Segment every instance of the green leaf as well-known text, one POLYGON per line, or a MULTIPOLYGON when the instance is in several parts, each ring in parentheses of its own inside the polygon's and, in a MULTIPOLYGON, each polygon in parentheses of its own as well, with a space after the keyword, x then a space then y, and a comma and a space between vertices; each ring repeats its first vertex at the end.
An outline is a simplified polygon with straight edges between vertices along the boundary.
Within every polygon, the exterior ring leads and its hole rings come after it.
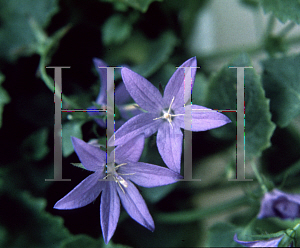
POLYGON ((71 163, 72 165, 86 170, 86 168, 81 164, 83 163, 71 163))
POLYGON ((144 13, 147 11, 150 4, 155 1, 164 1, 162 0, 103 0, 101 1, 107 2, 111 2, 117 4, 121 3, 125 5, 129 6, 140 11, 144 13))
POLYGON ((63 224, 63 219, 60 217, 54 216, 44 210, 47 204, 45 199, 41 198, 34 198, 29 192, 15 192, 11 195, 5 194, 1 196, 1 202, 5 202, 0 212, 0 224, 6 228, 8 234, 1 242, 5 244, 1 247, 25 247, 48 248, 54 248, 59 247, 61 241, 68 237, 70 234, 63 224))
POLYGON ((25 55, 29 56, 36 51, 36 37, 29 23, 32 19, 41 27, 46 27, 48 24, 51 18, 58 10, 57 0, 25 0, 21 1, 15 0, 0 1, 0 14, 1 18, 0 37, 0 56, 12 62, 20 56, 25 55))
POLYGON ((102 37, 104 45, 108 46, 109 45, 114 44, 118 45, 125 41, 130 35, 132 30, 132 26, 130 22, 126 17, 119 14, 116 14, 107 19, 102 28, 102 37))
POLYGON ((77 138, 82 139, 82 133, 81 126, 83 125, 84 121, 79 121, 75 120, 63 124, 62 127, 62 152, 64 157, 67 157, 74 152, 74 148, 72 144, 71 137, 72 136, 76 137, 77 138))
POLYGON ((273 119, 276 124, 281 127, 286 127, 294 118, 300 114, 300 70, 299 72, 300 64, 300 55, 296 55, 298 56, 293 56, 274 59, 270 59, 263 62, 264 67, 263 80, 263 85, 266 92, 266 96, 270 99, 270 107, 273 119))
POLYGON ((128 39, 127 39, 125 43, 115 49, 112 49, 106 53, 105 61, 109 64, 133 64, 136 65, 129 68, 144 77, 148 77, 158 70, 166 63, 173 52, 174 48, 178 43, 177 39, 173 32, 169 31, 165 31, 161 36, 154 40, 148 39, 140 33, 136 33, 128 39), (114 60, 118 57, 118 61, 114 60))
MULTIPOLYGON (((144 62, 139 65, 135 66, 134 65, 131 69, 136 72, 145 77, 148 77, 161 67, 163 63, 165 63, 168 59, 172 53, 177 43, 177 39, 175 35, 171 32, 164 32, 158 39, 151 43, 146 45, 144 49, 145 49, 145 58, 144 62)), ((138 42, 138 40, 135 41, 138 42)), ((131 52, 132 54, 132 49, 131 52)))
POLYGON ((233 225, 228 223, 218 223, 216 224, 210 228, 209 232, 209 236, 207 244, 208 247, 241 247, 239 244, 235 242, 233 238, 234 238, 235 233, 239 233, 240 229, 233 225))
POLYGON ((10 98, 7 92, 1 85, 5 80, 5 76, 0 72, 0 129, 2 126, 2 116, 4 108, 4 105, 10 102, 11 99, 10 98))
POLYGON ((140 190, 142 193, 143 197, 147 200, 152 203, 156 203, 160 201, 161 200, 172 191, 175 189, 176 185, 177 184, 169 184, 171 185, 159 186, 161 187, 147 188, 140 188, 140 190))
POLYGON ((298 24, 300 24, 300 1, 298 0, 288 0, 290 1, 284 0, 262 0, 261 3, 265 13, 267 13, 271 12, 283 23, 284 23, 289 20, 296 22, 298 24))
POLYGON ((208 81, 203 73, 197 73, 196 75, 195 82, 193 86, 192 93, 192 104, 197 105, 204 106, 205 104, 205 97, 207 94, 208 84, 209 86, 208 81))
MULTIPOLYGON (((249 159, 260 155, 262 151, 269 147, 271 145, 270 140, 276 126, 271 121, 271 114, 269 110, 269 100, 265 97, 259 76, 257 74, 254 68, 244 69, 245 87, 245 156, 249 159)), ((223 110, 227 109, 234 110, 236 109, 236 99, 237 69, 230 69, 228 66, 240 67, 251 66, 250 58, 245 54, 241 54, 220 70, 216 75, 211 78, 211 82, 208 88, 207 92, 206 107, 223 110)), ((236 113, 225 113, 233 122, 220 128, 209 131, 215 136, 224 139, 236 140, 236 113)))
POLYGON ((47 143, 49 131, 47 128, 41 128, 33 133, 23 142, 22 147, 22 153, 26 159, 32 159, 38 161, 43 159, 48 153, 50 149, 47 145, 47 143))

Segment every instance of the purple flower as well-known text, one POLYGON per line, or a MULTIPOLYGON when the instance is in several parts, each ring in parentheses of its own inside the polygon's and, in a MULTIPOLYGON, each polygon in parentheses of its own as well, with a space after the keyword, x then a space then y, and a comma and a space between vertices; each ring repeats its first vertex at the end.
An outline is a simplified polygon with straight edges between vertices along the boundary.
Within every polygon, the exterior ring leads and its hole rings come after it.
MULTIPOLYGON (((157 131, 157 144, 158 150, 162 158, 168 167, 179 174, 182 149, 182 141, 183 135, 180 128, 185 128, 184 119, 184 114, 187 109, 191 110, 192 124, 188 130, 195 131, 203 131, 219 127, 231 122, 229 118, 222 114, 215 111, 202 111, 210 109, 201 106, 195 105, 184 107, 184 69, 180 68, 175 71, 165 88, 163 98, 157 88, 153 86, 150 82, 138 74, 124 67, 121 72, 123 80, 127 90, 138 105, 148 112, 140 114, 132 118, 119 128, 114 137, 109 140, 109 144, 119 145, 124 143, 136 136, 143 133, 145 137, 149 137, 157 131)), ((184 62, 181 67, 196 67, 197 63, 195 57, 184 62)), ((191 69, 192 79, 192 87, 195 77, 196 69, 191 69)))
POLYGON ((284 236, 285 235, 282 235, 276 238, 272 238, 268 240, 264 240, 248 241, 242 241, 238 240, 237 235, 236 233, 233 240, 238 243, 247 247, 278 247, 278 246, 280 242, 284 236))
MULTIPOLYGON (((125 121, 134 116, 141 113, 139 109, 132 107, 123 105, 128 102, 131 98, 128 92, 125 87, 123 82, 119 84, 115 91, 115 103, 117 107, 120 112, 121 119, 115 121, 115 128, 118 129, 121 125, 125 123, 125 121)), ((107 67, 106 63, 100 59, 94 58, 93 60, 95 68, 96 68, 100 78, 100 91, 96 100, 98 106, 94 106, 87 108, 90 110, 95 109, 93 110, 99 109, 100 105, 102 109, 106 109, 107 99, 107 68, 98 68, 101 67, 107 67)), ((105 120, 99 118, 95 118, 96 123, 103 128, 106 128, 106 124, 105 120)), ((104 116, 106 112, 100 112, 88 112, 90 116, 104 116)), ((112 132, 115 130, 111 130, 112 132)))
POLYGON ((153 187, 165 185, 173 183, 182 178, 180 175, 166 168, 146 163, 138 162, 144 146, 144 138, 142 135, 136 137, 125 144, 117 147, 115 150, 115 164, 113 161, 114 151, 108 157, 108 163, 106 168, 106 152, 77 138, 72 137, 72 142, 75 150, 83 166, 88 170, 94 172, 85 179, 70 192, 55 204, 54 208, 59 209, 73 209, 82 207, 92 202, 98 197, 101 192, 100 217, 102 231, 105 243, 108 243, 115 231, 120 213, 120 199, 125 209, 133 219, 148 229, 154 232, 154 223, 145 202, 137 189, 132 182, 144 187, 153 187))
POLYGON ((282 219, 292 219, 299 218, 300 216, 300 194, 289 194, 281 191, 277 189, 274 189, 274 190, 265 194, 261 201, 261 204, 260 211, 257 217, 260 218, 274 217, 278 217, 282 219))

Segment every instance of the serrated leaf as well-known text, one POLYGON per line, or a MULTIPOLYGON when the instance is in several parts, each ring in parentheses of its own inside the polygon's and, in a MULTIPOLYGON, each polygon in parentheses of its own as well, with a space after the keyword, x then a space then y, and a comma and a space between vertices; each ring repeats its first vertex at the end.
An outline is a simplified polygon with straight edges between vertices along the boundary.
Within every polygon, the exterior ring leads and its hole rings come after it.
POLYGON ((34 33, 29 23, 32 18, 40 27, 46 27, 52 17, 58 10, 58 0, 24 0, 20 1, 16 0, 8 0, 6 1, 1 1, 0 6, 1 25, 0 30, 0 56, 10 61, 13 61, 22 55, 30 55, 35 52, 36 46, 35 48, 36 38, 34 33))
POLYGON ((104 45, 108 46, 109 45, 116 44, 116 45, 120 44, 126 40, 130 35, 132 30, 132 26, 128 18, 119 14, 116 14, 107 19, 102 28, 102 38, 104 45))
POLYGON ((1 202, 6 201, 0 212, 0 223, 8 230, 7 235, 2 242, 6 245, 1 247, 25 247, 48 248, 54 248, 59 247, 61 241, 70 235, 68 231, 63 224, 63 219, 60 217, 54 216, 44 210, 47 204, 45 199, 41 198, 34 198, 29 192, 14 192, 13 196, 5 194, 1 198, 1 202))
MULTIPOLYGON (((253 69, 249 68, 244 70, 245 86, 245 152, 246 158, 251 159, 262 154, 260 153, 271 145, 270 140, 276 125, 271 122, 271 114, 269 110, 269 101, 265 96, 261 81, 254 68, 253 69)), ((208 88, 207 92, 206 107, 223 110, 227 109, 234 110, 236 109, 236 99, 237 69, 229 69, 228 66, 240 67, 251 66, 250 58, 245 54, 241 54, 220 70, 216 75, 211 78, 211 82, 208 88)), ((220 128, 209 131, 216 137, 236 140, 236 113, 225 113, 233 122, 220 128)))
POLYGON ((107 2, 111 2, 117 4, 121 3, 125 5, 129 6, 140 11, 144 13, 147 11, 150 4, 155 1, 164 1, 162 0, 103 0, 101 1, 107 2))
POLYGON ((296 22, 298 24, 300 24, 300 1, 298 0, 262 0, 261 3, 265 13, 267 13, 271 12, 283 23, 284 23, 289 20, 296 22))
POLYGON ((264 67, 263 80, 263 85, 266 92, 266 96, 270 99, 270 108, 272 113, 272 117, 274 121, 278 126, 282 127, 286 127, 296 116, 300 115, 300 70, 299 72, 300 64, 300 55, 293 56, 274 59, 270 59, 263 62, 264 67))
POLYGON ((4 105, 10 102, 11 99, 10 98, 7 92, 1 85, 5 80, 5 76, 0 72, 0 129, 2 126, 2 116, 4 108, 4 105))
POLYGON ((72 144, 71 137, 72 136, 76 137, 77 138, 82 139, 82 133, 81 126, 82 126, 84 122, 82 121, 78 121, 74 120, 63 124, 62 127, 62 152, 64 157, 66 157, 68 156, 74 152, 74 148, 72 144))

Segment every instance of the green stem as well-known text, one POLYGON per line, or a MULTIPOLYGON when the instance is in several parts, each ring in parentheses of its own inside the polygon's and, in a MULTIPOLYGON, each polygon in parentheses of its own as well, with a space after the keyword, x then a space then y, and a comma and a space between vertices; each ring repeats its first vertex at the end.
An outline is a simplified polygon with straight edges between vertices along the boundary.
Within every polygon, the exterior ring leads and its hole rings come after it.
POLYGON ((232 200, 231 200, 227 202, 208 207, 203 209, 199 209, 191 211, 182 211, 174 213, 160 213, 156 215, 157 219, 158 222, 165 223, 184 223, 193 222, 197 220, 199 220, 210 217, 211 216, 225 212, 244 205, 248 205, 250 201, 248 196, 243 196, 232 200))
MULTIPOLYGON (((47 74, 46 69, 46 56, 42 55, 41 56, 39 65, 39 69, 41 76, 42 79, 48 88, 54 93, 54 83, 53 79, 47 74)), ((62 98, 64 102, 71 106, 75 109, 80 109, 80 108, 76 103, 72 101, 66 96, 62 93, 62 98)), ((57 86, 59 85, 55 84, 55 88, 59 89, 58 90, 58 92, 62 92, 62 90, 57 86)))
POLYGON ((268 192, 268 190, 265 184, 264 183, 262 178, 257 168, 255 163, 252 160, 251 164, 252 168, 259 183, 264 194, 268 192))

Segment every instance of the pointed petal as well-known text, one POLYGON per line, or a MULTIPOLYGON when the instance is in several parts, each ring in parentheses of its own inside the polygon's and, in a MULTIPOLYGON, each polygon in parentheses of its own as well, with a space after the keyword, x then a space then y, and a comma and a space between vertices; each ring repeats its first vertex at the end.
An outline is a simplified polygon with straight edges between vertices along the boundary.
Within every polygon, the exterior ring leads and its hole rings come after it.
POLYGON ((107 102, 107 69, 105 68, 98 68, 101 67, 107 67, 107 65, 103 60, 96 58, 93 59, 94 65, 99 75, 100 79, 100 91, 96 101, 99 105, 108 103, 107 102))
POLYGON ((131 139, 127 142, 121 145, 117 146, 117 149, 116 147, 115 152, 116 162, 119 164, 129 161, 136 162, 140 159, 142 153, 144 148, 144 135, 142 134, 137 136, 136 137, 131 139))
POLYGON ((123 177, 128 179, 140 186, 145 187, 154 187, 166 185, 174 183, 183 178, 181 175, 167 168, 151 164, 139 162, 133 163, 130 162, 123 166, 119 167, 118 173, 123 174, 134 174, 132 175, 124 175, 123 177))
POLYGON ((89 144, 75 137, 72 137, 72 141, 75 151, 83 165, 86 169, 90 171, 103 170, 106 163, 106 152, 103 151, 99 148, 89 144))
POLYGON ((158 130, 157 139, 157 144, 158 150, 162 158, 168 167, 172 170, 178 173, 180 173, 180 165, 182 149, 182 143, 183 135, 179 127, 176 127, 174 124, 172 129, 172 127, 168 122, 164 122, 159 128, 158 130))
MULTIPOLYGON (((221 113, 210 109, 208 108, 197 105, 189 105, 190 106, 178 108, 175 112, 175 114, 181 114, 185 114, 185 111, 190 111, 191 106, 192 106, 192 126, 186 130, 195 131, 204 131, 220 127, 226 124, 231 122, 231 121, 228 117, 221 113)), ((185 129, 184 119, 184 115, 180 115, 180 116, 175 117, 179 122, 180 127, 184 129, 185 129)))
POLYGON ((120 187, 116 187, 123 206, 127 212, 131 217, 133 219, 143 226, 152 231, 155 229, 154 222, 150 214, 146 204, 144 200, 140 194, 138 190, 130 181, 126 181, 128 185, 128 186, 123 188, 125 192, 125 193, 122 191, 120 187))
POLYGON ((283 237, 283 235, 276 238, 272 238, 268 240, 264 240, 246 241, 242 241, 238 240, 237 235, 236 233, 234 236, 234 241, 242 245, 249 247, 278 247, 278 246, 280 242, 283 237))
POLYGON ((100 219, 103 237, 106 244, 109 242, 115 231, 119 219, 120 211, 120 201, 117 193, 116 186, 114 181, 108 181, 103 183, 105 183, 105 188, 102 193, 101 197, 100 212, 100 219))
POLYGON ((118 105, 127 103, 131 98, 131 97, 125 86, 125 85, 122 81, 117 87, 115 91, 115 104, 118 105))
POLYGON ((151 113, 155 113, 161 111, 163 102, 162 97, 158 89, 155 87, 147 80, 143 77, 127 68, 123 68, 121 71, 122 77, 127 90, 136 103, 142 108, 146 110, 151 113))
POLYGON ((292 194, 286 193, 276 189, 266 193, 264 196, 261 201, 261 205, 259 213, 257 217, 257 218, 278 217, 282 219, 292 219, 299 218, 300 216, 300 195, 298 194, 292 194))
POLYGON ((82 207, 87 205, 95 200, 103 189, 105 185, 104 184, 105 182, 98 181, 99 177, 100 179, 103 174, 103 178, 104 177, 103 173, 97 172, 94 173, 90 175, 79 184, 71 191, 65 196, 57 202, 54 206, 55 209, 73 209, 82 207))
POLYGON ((144 134, 146 138, 150 136, 158 130, 158 126, 162 123, 161 119, 156 120, 152 120, 158 117, 158 115, 156 114, 147 113, 143 113, 141 114, 136 116, 130 119, 123 125, 118 129, 114 136, 112 136, 108 143, 109 146, 114 146, 126 143, 126 142, 135 137, 141 134, 144 134))
MULTIPOLYGON (((185 104, 184 99, 185 74, 186 73, 187 73, 188 68, 178 68, 172 76, 169 81, 165 88, 164 93, 163 99, 165 104, 164 107, 168 107, 169 106, 171 102, 173 97, 175 97, 172 107, 174 109, 181 107, 185 104)), ((194 57, 184 62, 180 67, 195 67, 197 66, 197 62, 196 57, 194 57)), ((196 70, 196 68, 192 69, 191 70, 192 82, 188 82, 192 84, 191 87, 193 86, 195 78, 196 70)))

